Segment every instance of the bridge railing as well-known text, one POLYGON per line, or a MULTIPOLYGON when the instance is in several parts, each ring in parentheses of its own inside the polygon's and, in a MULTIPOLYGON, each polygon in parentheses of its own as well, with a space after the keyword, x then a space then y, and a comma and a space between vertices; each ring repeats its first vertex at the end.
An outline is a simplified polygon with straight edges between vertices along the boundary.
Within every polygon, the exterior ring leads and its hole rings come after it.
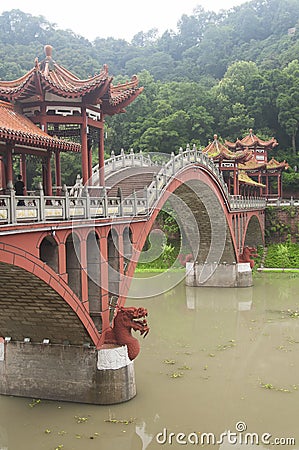
POLYGON ((288 206, 299 206, 299 200, 292 197, 289 199, 271 198, 266 199, 266 205, 270 207, 271 206, 275 207, 288 206))
POLYGON ((229 195, 227 185, 224 180, 222 173, 219 169, 209 157, 194 145, 191 150, 189 144, 184 152, 181 147, 177 156, 171 153, 170 160, 165 164, 163 164, 161 169, 154 177, 153 181, 148 188, 148 201, 149 207, 152 207, 159 197, 162 191, 170 180, 173 177, 184 167, 190 164, 199 163, 209 169, 215 176, 228 200, 228 203, 231 210, 248 209, 264 209, 266 204, 265 200, 260 198, 244 198, 242 197, 229 195))
MULTIPOLYGON (((190 164, 199 163, 209 169, 215 176, 226 197, 231 210, 258 209, 264 209, 266 205, 266 199, 248 198, 229 195, 227 186, 220 171, 211 159, 195 146, 191 150, 188 145, 185 151, 181 148, 177 155, 171 154, 168 163, 163 162, 160 171, 155 175, 151 184, 146 188, 141 196, 134 193, 126 198, 107 196, 107 189, 97 186, 84 187, 80 181, 70 190, 64 185, 61 189, 60 195, 52 196, 45 196, 41 184, 35 194, 20 197, 16 196, 12 184, 9 188, 7 195, 0 196, 0 224, 10 224, 26 222, 39 222, 59 220, 74 220, 96 218, 129 217, 149 214, 155 206, 167 184, 181 169, 190 164)), ((143 166, 153 164, 150 158, 146 157, 141 153, 136 155, 132 150, 127 156, 123 152, 118 156, 112 156, 107 163, 107 171, 119 170, 118 168, 143 166)))
MULTIPOLYGON (((132 148, 127 155, 122 148, 119 155, 115 155, 114 151, 112 150, 110 159, 105 160, 105 178, 111 173, 120 170, 124 168, 133 167, 148 167, 154 165, 154 164, 151 160, 150 156, 145 156, 142 151, 136 154, 132 148)), ((98 177, 99 166, 98 164, 92 168, 92 183, 94 184, 98 177)))
POLYGON ((45 196, 41 185, 36 195, 22 196, 15 196, 15 192, 12 188, 8 195, 0 195, 0 224, 9 224, 35 222, 49 222, 57 220, 76 220, 83 219, 104 218, 123 217, 143 215, 147 214, 148 210, 148 201, 146 195, 140 198, 135 195, 128 198, 113 197, 107 196, 106 189, 102 189, 101 195, 91 196, 88 191, 84 191, 81 196, 70 196, 65 186, 61 196, 45 196))

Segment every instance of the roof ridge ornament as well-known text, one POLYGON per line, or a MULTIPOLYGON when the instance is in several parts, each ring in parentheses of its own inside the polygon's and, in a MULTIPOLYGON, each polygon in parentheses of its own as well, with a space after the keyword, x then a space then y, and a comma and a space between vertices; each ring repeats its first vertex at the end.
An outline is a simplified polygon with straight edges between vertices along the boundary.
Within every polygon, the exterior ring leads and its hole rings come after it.
POLYGON ((52 58, 52 53, 53 47, 50 45, 48 44, 44 46, 44 51, 47 59, 48 58, 52 58))
POLYGON ((44 71, 44 75, 47 76, 49 75, 49 72, 54 70, 54 66, 52 57, 52 53, 53 47, 50 45, 48 44, 44 46, 44 51, 46 56, 45 61, 44 71))

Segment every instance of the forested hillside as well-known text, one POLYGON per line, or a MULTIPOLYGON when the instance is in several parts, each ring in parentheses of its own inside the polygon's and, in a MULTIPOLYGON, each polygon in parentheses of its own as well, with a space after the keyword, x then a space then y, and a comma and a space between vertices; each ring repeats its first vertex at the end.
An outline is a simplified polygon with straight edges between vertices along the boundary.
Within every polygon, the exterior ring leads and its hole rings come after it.
POLYGON ((150 151, 171 152, 188 143, 205 146, 216 132, 220 138, 234 141, 245 134, 251 128, 262 138, 276 137, 280 145, 272 154, 279 159, 287 159, 292 167, 284 180, 293 188, 299 188, 298 174, 294 170, 299 165, 298 152, 299 98, 299 0, 253 0, 242 5, 217 14, 198 7, 191 16, 183 15, 178 21, 177 30, 166 30, 160 37, 155 30, 142 30, 134 36, 131 42, 112 38, 104 39, 100 37, 91 42, 69 30, 61 30, 42 17, 37 17, 15 10, 3 13, 0 17, 0 79, 5 80, 15 79, 33 67, 35 57, 43 59, 43 48, 46 43, 53 45, 53 58, 81 78, 85 78, 98 72, 104 64, 108 64, 110 74, 115 76, 114 83, 120 82, 136 73, 145 89, 135 102, 127 109, 127 113, 106 119, 107 135, 105 150, 119 152, 120 148, 150 151))

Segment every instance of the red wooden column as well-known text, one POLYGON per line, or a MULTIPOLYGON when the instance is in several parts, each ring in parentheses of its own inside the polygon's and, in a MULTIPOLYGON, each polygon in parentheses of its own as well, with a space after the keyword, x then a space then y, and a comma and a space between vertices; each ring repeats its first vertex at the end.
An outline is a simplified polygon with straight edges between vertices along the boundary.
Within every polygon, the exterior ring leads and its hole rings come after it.
POLYGON ((102 120, 102 128, 99 129, 99 140, 98 155, 99 175, 99 182, 100 186, 105 186, 105 182, 104 165, 104 120, 102 120))
POLYGON ((99 243, 100 255, 100 275, 101 293, 102 315, 102 330, 104 331, 108 329, 110 325, 109 318, 109 285, 108 262, 108 244, 107 239, 109 228, 103 227, 101 230, 101 235, 99 243))
POLYGON ((227 181, 228 187, 228 193, 231 194, 231 182, 230 175, 230 171, 227 171, 228 175, 227 181))
POLYGON ((27 178, 26 161, 26 154, 24 154, 22 153, 20 157, 20 172, 22 176, 22 180, 23 180, 25 186, 24 189, 24 195, 27 195, 27 178))
POLYGON ((52 190, 52 183, 51 164, 51 152, 48 152, 46 159, 45 173, 46 179, 46 195, 51 196, 53 195, 52 190))
POLYGON ((87 134, 88 128, 88 124, 87 120, 86 107, 82 107, 82 113, 81 134, 81 157, 82 171, 83 185, 85 185, 88 181, 89 177, 88 150, 88 132, 87 134))
POLYGON ((88 176, 89 184, 91 184, 92 172, 92 146, 90 142, 88 140, 88 176))
POLYGON ((0 188, 1 190, 5 190, 6 188, 6 178, 5 167, 3 159, 3 155, 0 155, 0 188))
POLYGON ((66 268, 66 246, 65 242, 61 241, 58 246, 58 272, 60 276, 64 279, 64 281, 68 282, 68 276, 66 268))
POLYGON ((239 195, 239 190, 238 173, 238 168, 236 163, 234 163, 234 195, 239 195))
POLYGON ((281 172, 279 172, 277 177, 278 191, 278 197, 281 198, 282 196, 282 179, 281 172))
POLYGON ((57 190, 56 194, 59 195, 60 195, 61 191, 60 187, 61 185, 61 166, 60 155, 60 151, 58 150, 56 150, 55 155, 55 181, 57 188, 59 185, 59 189, 58 187, 57 190))
POLYGON ((270 196, 269 195, 269 184, 268 175, 266 172, 266 197, 270 196))
POLYGON ((6 177, 6 179, 7 183, 12 182, 13 184, 13 165, 12 152, 12 148, 11 146, 7 146, 7 150, 6 154, 7 158, 6 177))
MULTIPOLYGON (((262 184, 261 172, 259 170, 258 175, 258 183, 262 184)), ((261 185, 259 188, 259 196, 262 197, 263 189, 263 188, 261 185)))

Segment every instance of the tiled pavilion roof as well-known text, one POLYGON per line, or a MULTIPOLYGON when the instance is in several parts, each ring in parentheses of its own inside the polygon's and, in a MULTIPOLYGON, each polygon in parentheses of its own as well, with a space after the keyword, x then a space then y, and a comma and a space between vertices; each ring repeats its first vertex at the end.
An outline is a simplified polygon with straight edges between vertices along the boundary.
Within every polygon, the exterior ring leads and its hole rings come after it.
POLYGON ((65 98, 78 99, 92 93, 92 104, 102 103, 102 107, 103 113, 111 115, 120 112, 138 96, 142 92, 143 88, 138 86, 138 80, 137 76, 133 76, 131 80, 125 83, 114 86, 112 82, 113 77, 109 76, 108 71, 108 66, 104 65, 101 72, 87 79, 82 80, 65 68, 55 62, 52 58, 52 47, 48 45, 45 48, 46 57, 41 63, 36 58, 34 67, 28 72, 20 78, 12 81, 0 81, 0 99, 8 101, 23 101, 33 96, 38 96, 42 97, 43 92, 49 92, 65 98))
POLYGON ((289 167, 289 165, 285 160, 281 162, 278 162, 274 157, 269 161, 268 161, 267 165, 267 169, 270 170, 276 169, 277 170, 287 170, 289 167))
POLYGON ((261 163, 253 156, 250 160, 244 163, 239 163, 238 167, 242 170, 265 170, 267 167, 267 163, 263 162, 264 163, 261 163))
POLYGON ((247 161, 252 158, 252 152, 246 149, 234 152, 228 149, 225 145, 221 144, 218 140, 218 137, 215 133, 214 139, 208 146, 203 149, 204 154, 205 153, 214 160, 230 160, 238 162, 243 162, 247 161))
POLYGON ((255 135, 254 134, 252 129, 249 129, 249 134, 242 139, 241 140, 237 139, 238 140, 234 143, 233 143, 229 141, 225 141, 225 145, 230 149, 235 150, 237 149, 254 148, 254 147, 271 149, 277 146, 279 144, 278 143, 275 138, 271 138, 270 140, 266 141, 264 141, 259 138, 255 135))
POLYGON ((247 173, 243 170, 240 170, 238 174, 238 178, 239 182, 245 184, 258 187, 265 187, 265 185, 256 181, 255 181, 249 177, 247 173))
POLYGON ((6 142, 12 143, 14 145, 21 145, 43 149, 57 149, 63 151, 68 151, 79 152, 82 147, 78 144, 64 140, 60 140, 50 136, 34 124, 26 117, 16 111, 13 105, 7 102, 0 101, 0 140, 6 142))

